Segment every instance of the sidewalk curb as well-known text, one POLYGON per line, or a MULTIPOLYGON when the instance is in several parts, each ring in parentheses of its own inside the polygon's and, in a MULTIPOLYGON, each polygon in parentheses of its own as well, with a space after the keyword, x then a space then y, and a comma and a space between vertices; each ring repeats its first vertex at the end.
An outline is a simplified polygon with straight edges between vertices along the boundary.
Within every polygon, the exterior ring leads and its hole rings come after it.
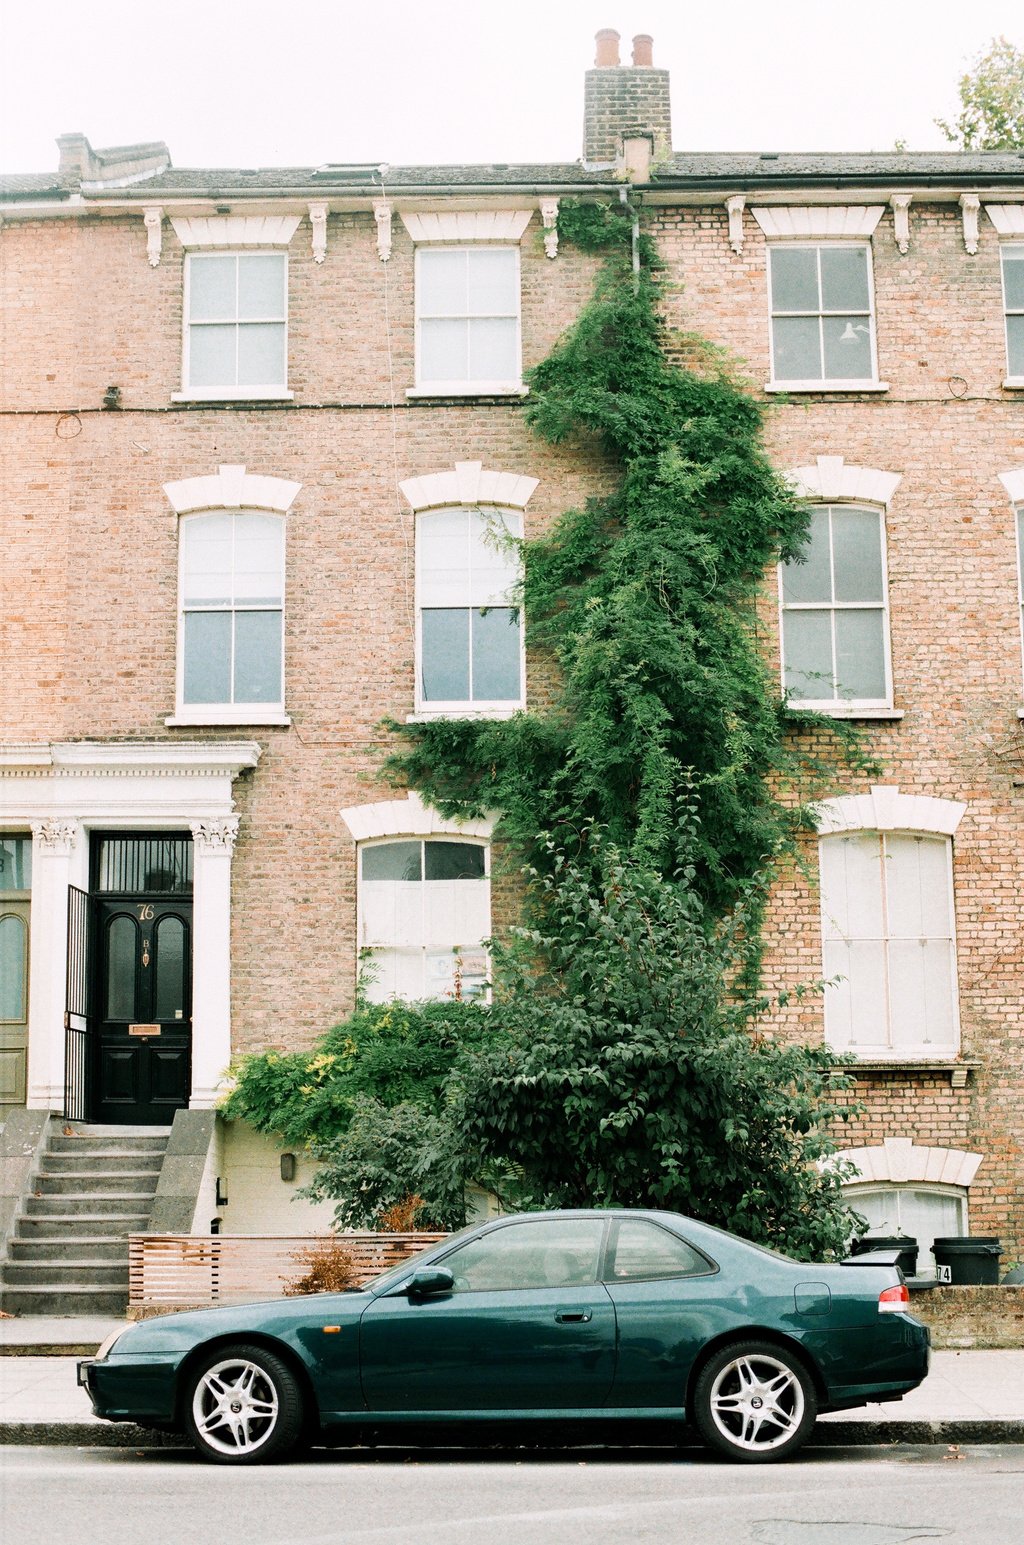
MULTIPOLYGON (((936 1420, 844 1421, 819 1423, 807 1443, 808 1450, 818 1447, 867 1447, 892 1448, 899 1445, 938 1446, 1024 1444, 1024 1419, 968 1419, 936 1420)), ((192 1449, 186 1437, 126 1423, 71 1421, 0 1422, 0 1446, 66 1446, 75 1447, 192 1449)), ((678 1445, 685 1448, 700 1446, 695 1436, 686 1435, 678 1445)))

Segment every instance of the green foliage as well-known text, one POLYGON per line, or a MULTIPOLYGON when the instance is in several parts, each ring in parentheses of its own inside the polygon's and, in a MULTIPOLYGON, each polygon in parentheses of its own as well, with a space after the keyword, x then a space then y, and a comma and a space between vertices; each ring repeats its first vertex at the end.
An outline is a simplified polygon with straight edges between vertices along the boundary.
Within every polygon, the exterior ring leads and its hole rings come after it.
MULTIPOLYGON (((850 1082, 826 1048, 777 1042, 757 1028, 770 1003, 748 989, 757 885, 718 928, 709 933, 703 905, 693 889, 694 861, 670 879, 627 856, 592 828, 584 833, 585 863, 552 846, 546 868, 531 875, 541 898, 532 911, 556 923, 548 932, 519 930, 517 943, 499 952, 500 989, 491 1010, 496 1034, 465 1065, 452 1117, 465 1149, 517 1178, 503 1195, 513 1205, 662 1207, 681 1211, 804 1258, 843 1254, 854 1224, 841 1196, 842 1166, 818 1165, 836 1152, 832 1126, 855 1110, 843 1097, 850 1082)), ((692 816, 684 810, 678 838, 682 852, 695 849, 692 816)))
POLYGON ((397 1002, 364 1006, 321 1038, 314 1051, 287 1054, 268 1052, 239 1059, 229 1070, 235 1084, 219 1108, 227 1120, 243 1119, 257 1130, 303 1147, 328 1142, 347 1129, 358 1100, 371 1098, 387 1108, 413 1101, 428 1107, 436 1101, 458 1059, 468 1049, 483 1042, 488 1033, 486 1012, 476 1003, 448 1000, 413 1004, 397 1002))
POLYGON ((445 1113, 435 1114, 420 1103, 406 1102, 391 1106, 362 1094, 352 1102, 346 1129, 332 1141, 314 1143, 311 1150, 321 1166, 304 1195, 316 1200, 337 1200, 334 1225, 339 1228, 375 1228, 389 1210, 400 1208, 412 1194, 421 1197, 416 1226, 428 1229, 453 1229, 465 1224, 465 1188, 469 1178, 454 1146, 451 1124, 445 1113))
POLYGON ((1012 45, 1003 35, 992 40, 988 50, 976 58, 971 69, 960 78, 958 89, 960 112, 952 123, 942 119, 934 120, 947 139, 964 151, 1001 151, 1024 150, 1024 52, 1012 45))
MULTIPOLYGON (((755 603, 766 567, 799 551, 809 520, 769 461, 761 443, 762 410, 731 374, 722 356, 697 339, 670 339, 661 318, 657 259, 647 237, 639 237, 640 274, 632 272, 632 211, 566 201, 559 215, 560 232, 586 249, 608 251, 593 298, 555 349, 531 374, 527 416, 536 432, 555 443, 573 436, 620 473, 615 491, 563 516, 549 537, 524 543, 526 639, 537 657, 553 658, 557 683, 553 703, 501 722, 453 720, 394 728, 405 740, 385 769, 451 816, 501 810, 500 832, 517 858, 544 863, 536 833, 598 822, 622 848, 665 872, 675 864, 673 812, 677 798, 692 785, 701 810, 695 884, 715 915, 728 910, 763 864, 787 848, 801 819, 800 802, 819 790, 821 769, 787 733, 783 704, 759 649, 755 603), (670 344, 686 347, 687 367, 670 357, 670 344)), ((843 729, 825 720, 819 728, 842 751, 843 729)))

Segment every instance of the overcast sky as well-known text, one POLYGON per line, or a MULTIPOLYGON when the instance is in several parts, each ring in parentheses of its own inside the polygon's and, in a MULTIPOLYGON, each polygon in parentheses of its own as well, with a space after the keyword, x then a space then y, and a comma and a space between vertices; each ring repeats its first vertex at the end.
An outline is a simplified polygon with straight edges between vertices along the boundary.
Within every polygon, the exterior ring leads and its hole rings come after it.
POLYGON ((593 64, 595 30, 608 25, 622 33, 624 63, 635 32, 653 34, 655 65, 671 70, 675 149, 888 150, 899 137, 915 150, 943 148, 932 119, 955 111, 957 81, 972 58, 1000 33, 1024 48, 1024 4, 1017 0, 700 0, 386 0, 93 0, 0 0, 0 169, 9 172, 47 171, 56 167, 55 135, 83 131, 96 148, 162 138, 178 167, 317 165, 327 161, 450 162, 578 159, 584 70, 593 64))

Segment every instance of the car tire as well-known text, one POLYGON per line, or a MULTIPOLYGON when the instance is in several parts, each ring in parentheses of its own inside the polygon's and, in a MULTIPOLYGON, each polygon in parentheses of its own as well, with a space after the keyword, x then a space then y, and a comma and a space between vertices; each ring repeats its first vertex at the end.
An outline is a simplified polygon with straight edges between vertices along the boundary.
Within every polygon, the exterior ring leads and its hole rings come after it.
POLYGON ((193 1370, 185 1390, 184 1413, 186 1433, 201 1456, 211 1462, 235 1465, 269 1463, 282 1459, 295 1448, 303 1429, 303 1402, 297 1379, 283 1360, 260 1345, 237 1344, 220 1347, 193 1370))
POLYGON ((706 1445, 736 1462, 747 1463, 779 1462, 792 1456, 806 1440, 817 1417, 817 1400, 813 1382, 799 1356, 772 1341, 751 1339, 721 1347, 701 1368, 693 1388, 692 1419, 706 1445))

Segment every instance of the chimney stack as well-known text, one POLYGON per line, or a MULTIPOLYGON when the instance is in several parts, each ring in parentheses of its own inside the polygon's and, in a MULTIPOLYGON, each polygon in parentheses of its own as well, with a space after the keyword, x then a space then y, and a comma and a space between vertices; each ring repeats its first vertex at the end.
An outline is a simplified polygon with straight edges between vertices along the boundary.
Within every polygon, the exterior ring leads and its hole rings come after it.
POLYGON ((603 29, 596 34, 595 66, 585 73, 584 165, 595 168, 613 166, 627 171, 638 180, 646 180, 650 159, 665 160, 671 153, 671 127, 668 71, 653 68, 653 40, 647 33, 634 36, 631 65, 619 63, 620 35, 613 29, 603 29), (641 153, 640 140, 649 145, 649 153, 641 153))

